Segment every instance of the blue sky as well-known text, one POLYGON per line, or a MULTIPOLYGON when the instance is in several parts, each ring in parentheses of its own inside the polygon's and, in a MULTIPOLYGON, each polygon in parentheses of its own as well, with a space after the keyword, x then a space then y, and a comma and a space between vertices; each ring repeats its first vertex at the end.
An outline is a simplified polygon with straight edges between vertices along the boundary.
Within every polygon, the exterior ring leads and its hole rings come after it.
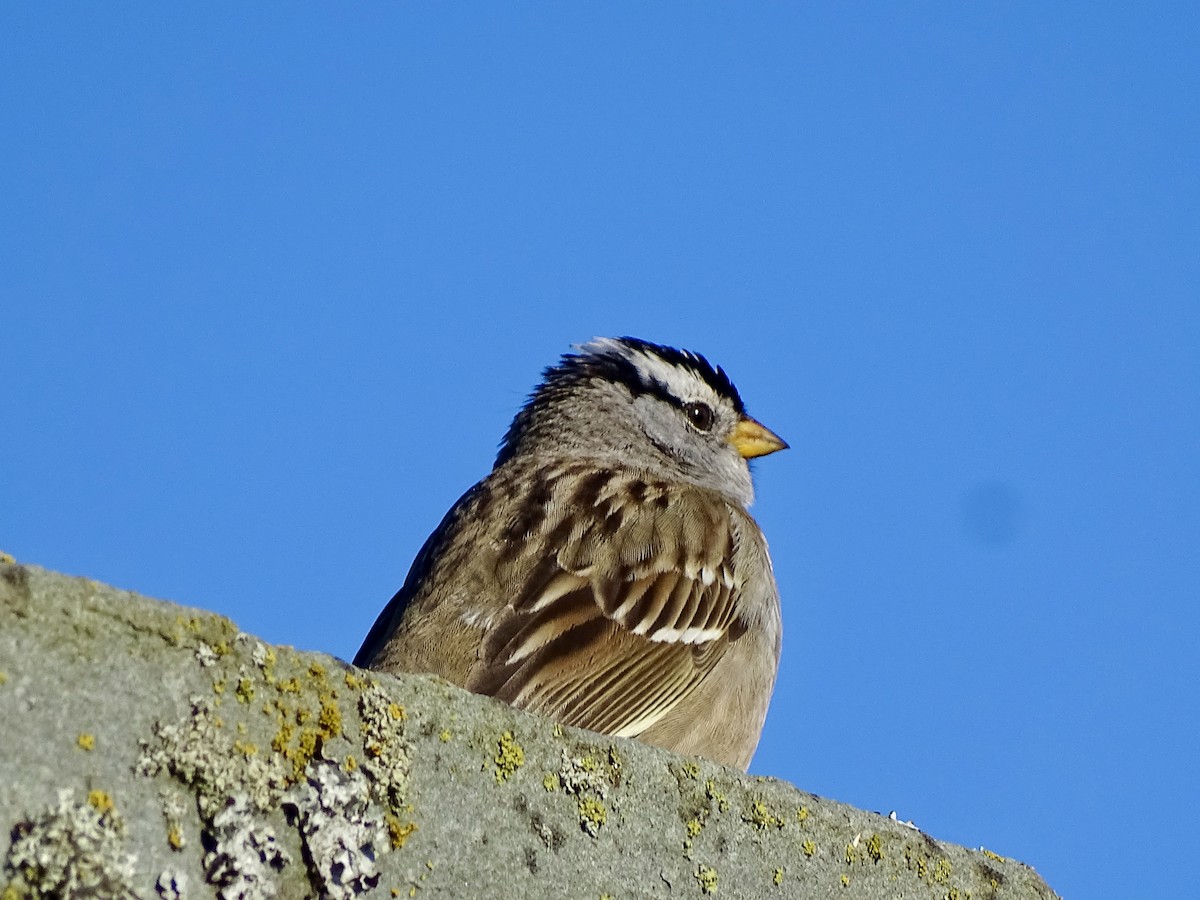
POLYGON ((915 822, 934 836, 1023 858, 1066 897, 1183 896, 1195 885, 1178 856, 1178 817, 1200 803, 1200 18, 1193 4, 427 4, 3 5, 0 9, 0 305, 0 546, 18 559, 222 612, 261 637, 349 658, 443 511, 489 467, 506 425, 545 365, 590 336, 630 334, 701 351, 731 372, 752 412, 793 446, 759 463, 756 514, 771 541, 787 627, 781 677, 754 772, 915 822))

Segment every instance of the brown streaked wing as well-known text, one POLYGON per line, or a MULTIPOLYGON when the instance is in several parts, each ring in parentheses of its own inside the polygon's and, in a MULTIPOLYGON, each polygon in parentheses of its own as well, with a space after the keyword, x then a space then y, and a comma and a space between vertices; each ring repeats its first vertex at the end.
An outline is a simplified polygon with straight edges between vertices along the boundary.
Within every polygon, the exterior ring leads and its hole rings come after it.
POLYGON ((665 486, 641 484, 632 503, 627 479, 609 472, 605 478, 590 476, 584 490, 570 488, 570 495, 543 507, 552 511, 528 539, 545 544, 535 556, 539 560, 495 627, 487 634, 467 687, 567 723, 611 734, 635 736, 657 722, 696 688, 719 660, 729 642, 742 634, 733 569, 734 541, 728 511, 701 492, 672 490, 671 503, 662 503, 665 486))

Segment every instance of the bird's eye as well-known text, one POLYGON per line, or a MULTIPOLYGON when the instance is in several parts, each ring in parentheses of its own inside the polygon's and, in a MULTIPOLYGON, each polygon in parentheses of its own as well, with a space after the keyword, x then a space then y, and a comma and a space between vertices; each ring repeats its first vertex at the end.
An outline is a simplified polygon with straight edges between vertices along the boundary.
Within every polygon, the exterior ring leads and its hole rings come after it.
POLYGON ((692 426, 701 431, 708 432, 714 425, 714 414, 712 408, 702 402, 692 402, 684 405, 683 410, 692 426))

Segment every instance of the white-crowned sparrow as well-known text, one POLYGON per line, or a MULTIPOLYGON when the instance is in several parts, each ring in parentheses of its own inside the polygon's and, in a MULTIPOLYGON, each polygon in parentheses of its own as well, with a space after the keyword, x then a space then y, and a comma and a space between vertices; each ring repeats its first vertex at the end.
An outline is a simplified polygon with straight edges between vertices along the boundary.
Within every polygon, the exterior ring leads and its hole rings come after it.
POLYGON ((381 671, 427 672, 561 722, 642 741, 745 769, 758 743, 777 671, 781 636, 779 599, 763 534, 746 510, 754 495, 747 459, 787 448, 785 442, 749 416, 730 378, 699 355, 627 337, 593 340, 549 369, 508 430, 491 473, 458 500, 421 549, 401 589, 381 613, 354 662, 381 671))

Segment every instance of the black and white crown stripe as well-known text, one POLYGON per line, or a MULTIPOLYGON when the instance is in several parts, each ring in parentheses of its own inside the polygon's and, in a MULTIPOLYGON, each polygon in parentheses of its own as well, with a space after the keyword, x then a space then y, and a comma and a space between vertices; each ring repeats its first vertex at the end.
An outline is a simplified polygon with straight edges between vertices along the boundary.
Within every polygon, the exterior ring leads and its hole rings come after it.
MULTIPOLYGON (((724 370, 711 364, 703 355, 630 337, 616 338, 598 338, 580 347, 581 354, 564 356, 560 369, 567 369, 578 363, 590 369, 593 359, 602 360, 615 379, 629 384, 633 393, 655 393, 672 402, 698 398, 690 395, 697 381, 707 386, 717 397, 730 402, 739 415, 745 412, 744 404, 736 388, 724 370)), ((546 377, 551 377, 554 370, 549 370, 546 377)))
POLYGON ((534 389, 525 405, 514 419, 501 445, 496 464, 500 464, 512 456, 519 437, 538 411, 569 395, 576 386, 585 381, 602 380, 624 385, 634 397, 649 394, 680 408, 689 402, 700 401, 711 404, 723 401, 730 404, 738 416, 746 414, 745 406, 734 384, 722 368, 713 365, 700 354, 630 337, 598 338, 576 347, 578 352, 564 354, 558 364, 545 369, 541 383, 534 389), (703 397, 704 390, 711 391, 711 396, 703 397))

